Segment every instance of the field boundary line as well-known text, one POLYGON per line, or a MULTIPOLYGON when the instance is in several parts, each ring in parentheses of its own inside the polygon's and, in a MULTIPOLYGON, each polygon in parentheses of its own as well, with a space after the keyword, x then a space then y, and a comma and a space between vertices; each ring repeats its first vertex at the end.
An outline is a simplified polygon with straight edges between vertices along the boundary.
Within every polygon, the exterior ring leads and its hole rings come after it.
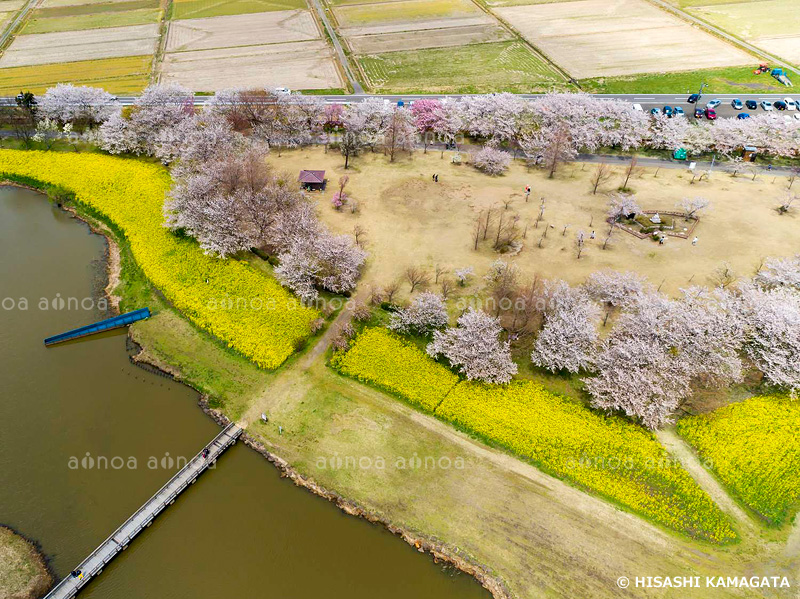
POLYGON ((775 64, 793 72, 797 75, 800 75, 800 69, 778 57, 767 52, 729 32, 705 20, 690 14, 679 8, 671 5, 663 0, 647 0, 648 2, 665 11, 673 14, 684 21, 697 26, 711 35, 724 40, 746 51, 758 59, 767 59, 775 64))
POLYGON ((490 8, 477 0, 469 0, 482 11, 497 22, 511 34, 516 39, 524 45, 547 64, 558 74, 563 78, 565 83, 575 86, 580 90, 582 89, 577 79, 571 76, 571 74, 559 65, 545 53, 519 33, 517 30, 501 17, 493 12, 490 8))
POLYGON ((166 50, 169 35, 171 28, 171 15, 173 0, 162 0, 161 5, 162 11, 162 17, 159 29, 159 41, 153 56, 149 77, 150 83, 159 83, 161 76, 161 68, 166 50))

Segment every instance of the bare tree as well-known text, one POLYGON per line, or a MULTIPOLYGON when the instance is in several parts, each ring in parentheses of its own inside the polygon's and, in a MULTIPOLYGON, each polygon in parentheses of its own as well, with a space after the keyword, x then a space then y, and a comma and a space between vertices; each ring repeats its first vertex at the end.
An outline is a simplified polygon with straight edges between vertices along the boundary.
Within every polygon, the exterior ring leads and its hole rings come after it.
POLYGON ((383 301, 384 297, 384 290, 374 285, 370 287, 369 303, 373 305, 378 305, 383 301))
POLYGON ((453 293, 455 288, 451 279, 446 277, 443 277, 440 286, 440 292, 443 299, 447 300, 449 296, 453 293))
POLYGON ((356 224, 353 229, 353 236, 357 247, 363 247, 363 246, 367 231, 360 225, 356 224))
POLYGON ((444 274, 448 273, 449 269, 439 264, 435 265, 434 273, 435 273, 434 283, 437 284, 439 283, 439 278, 444 274))
POLYGON ((583 251, 585 247, 585 234, 583 231, 579 231, 577 235, 575 244, 577 253, 577 259, 580 259, 583 251))
POLYGON ((794 166, 790 168, 788 177, 787 178, 787 190, 791 190, 794 183, 800 174, 800 166, 794 166))
POLYGON ((615 224, 611 223, 608 231, 605 237, 601 248, 605 251, 608 247, 615 229, 615 224))
POLYGON ((394 296, 396 295, 400 288, 400 284, 398 281, 394 281, 384 287, 383 292, 383 296, 385 297, 385 301, 389 303, 393 303, 394 296))
POLYGON ((393 163, 398 152, 409 152, 413 150, 416 132, 412 113, 408 110, 399 107, 395 107, 383 132, 384 148, 384 153, 389 155, 391 161, 393 163))
POLYGON ((405 272, 405 276, 410 286, 410 293, 412 293, 419 287, 423 287, 427 285, 429 281, 429 276, 427 272, 415 266, 409 266, 405 272))
POLYGON ((619 190, 626 191, 628 188, 628 184, 631 177, 638 173, 638 157, 635 155, 633 155, 624 173, 624 181, 619 190))
POLYGON ((677 205, 684 213, 684 218, 688 219, 692 218, 696 218, 697 214, 709 207, 711 203, 708 199, 700 197, 696 197, 694 198, 683 198, 677 205))
POLYGON ((777 209, 780 215, 789 212, 794 202, 797 200, 798 196, 790 192, 787 192, 781 201, 781 203, 777 209))
POLYGON ((716 286, 721 288, 726 289, 735 283, 738 277, 728 262, 725 262, 714 270, 710 278, 711 282, 716 286))
POLYGON ((601 163, 597 165, 591 178, 592 190, 592 194, 596 195, 598 188, 612 177, 613 173, 611 167, 606 163, 601 163))

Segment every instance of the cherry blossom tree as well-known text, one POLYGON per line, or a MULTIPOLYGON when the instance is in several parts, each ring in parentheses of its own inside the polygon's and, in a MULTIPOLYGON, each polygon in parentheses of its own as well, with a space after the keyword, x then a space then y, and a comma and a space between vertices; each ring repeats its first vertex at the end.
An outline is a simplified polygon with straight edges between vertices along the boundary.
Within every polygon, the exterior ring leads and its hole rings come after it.
POLYGON ((789 286, 779 286, 767 289, 750 284, 745 284, 740 288, 741 315, 745 331, 744 351, 749 360, 762 372, 767 383, 776 387, 787 389, 795 394, 800 391, 800 296, 795 289, 789 286))
POLYGON ((458 319, 458 326, 442 331, 434 331, 433 341, 428 345, 426 350, 429 355, 435 358, 443 356, 470 380, 477 380, 492 383, 508 383, 519 368, 511 359, 509 342, 500 342, 499 336, 502 330, 498 320, 483 312, 471 308, 458 319))
POLYGON ((421 292, 409 306, 393 313, 388 327, 392 330, 404 333, 412 332, 422 335, 426 335, 437 329, 444 327, 448 324, 448 314, 442 297, 432 292, 421 292))
POLYGON ((151 85, 136 99, 130 112, 116 112, 101 126, 100 131, 103 149, 113 154, 128 152, 136 154, 155 155, 155 141, 163 138, 169 130, 194 114, 193 92, 177 84, 151 85))
POLYGON ((582 370, 588 370, 594 362, 599 342, 596 325, 600 312, 598 307, 590 298, 585 289, 580 287, 574 288, 562 281, 549 282, 545 287, 546 306, 544 325, 536 340, 531 357, 533 363, 552 372, 565 371, 576 373, 582 370))
POLYGON ((410 109, 412 114, 417 132, 421 135, 423 139, 424 153, 427 153, 427 148, 430 141, 430 136, 435 133, 440 118, 441 102, 437 99, 427 99, 423 98, 414 102, 410 109))
POLYGON ((684 217, 688 219, 697 217, 698 213, 710 207, 711 203, 708 199, 700 197, 690 198, 687 197, 682 199, 677 205, 684 213, 684 217))
POLYGON ((766 260, 764 265, 759 271, 755 278, 755 282, 759 285, 766 288, 787 287, 800 291, 800 254, 797 254, 792 257, 782 258, 770 258, 766 260))
POLYGON ((415 146, 416 136, 416 131, 413 120, 413 116, 411 112, 397 106, 392 112, 382 132, 383 138, 384 152, 390 156, 390 162, 394 162, 397 152, 412 152, 415 146))
POLYGON ((628 217, 637 215, 643 212, 635 200, 635 196, 631 194, 620 193, 616 193, 611 196, 609 203, 609 209, 608 214, 611 219, 616 222, 628 217))
POLYGON ((49 88, 39 100, 39 110, 41 115, 56 121, 62 125, 69 124, 76 128, 91 127, 103 123, 121 110, 120 104, 111 94, 100 88, 58 83, 55 87, 49 88))
POLYGON ((508 153, 493 147, 487 145, 475 154, 472 160, 473 165, 478 169, 492 176, 497 176, 508 170, 511 162, 511 155, 508 153))
POLYGON ((611 270, 602 270, 591 273, 584 284, 585 289, 592 299, 602 304, 605 308, 605 314, 603 326, 605 326, 611 313, 616 309, 634 309, 645 291, 651 292, 642 276, 632 272, 619 272, 611 270))

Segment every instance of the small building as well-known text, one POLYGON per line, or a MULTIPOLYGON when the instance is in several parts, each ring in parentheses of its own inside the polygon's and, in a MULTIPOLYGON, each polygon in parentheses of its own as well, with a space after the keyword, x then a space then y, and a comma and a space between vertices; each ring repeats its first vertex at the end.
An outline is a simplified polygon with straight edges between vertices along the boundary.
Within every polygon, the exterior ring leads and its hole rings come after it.
POLYGON ((652 223, 657 224, 661 224, 661 220, 660 216, 657 212, 649 219, 652 223))
POLYGON ((744 162, 754 162, 756 158, 757 152, 757 148, 752 146, 744 146, 742 157, 744 162))
POLYGON ((301 170, 298 179, 303 189, 310 191, 320 191, 324 190, 326 185, 325 172, 324 170, 301 170))

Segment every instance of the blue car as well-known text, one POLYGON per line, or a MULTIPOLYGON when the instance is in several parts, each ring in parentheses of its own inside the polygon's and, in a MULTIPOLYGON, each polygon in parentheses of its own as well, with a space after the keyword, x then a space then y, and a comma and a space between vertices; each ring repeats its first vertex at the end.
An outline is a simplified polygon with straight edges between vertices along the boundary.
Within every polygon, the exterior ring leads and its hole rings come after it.
POLYGON ((673 115, 676 116, 683 116, 686 114, 685 113, 682 107, 678 106, 677 106, 673 108, 673 115))
POLYGON ((657 115, 661 113, 660 109, 656 107, 651 109, 650 112, 651 115, 657 115))
POLYGON ((743 108, 743 104, 741 100, 737 98, 732 100, 731 105, 735 110, 740 110, 743 108))
POLYGON ((673 110, 671 106, 667 105, 663 107, 663 114, 668 117, 672 117, 673 115, 673 110))
POLYGON ((751 115, 748 113, 741 113, 737 115, 737 119, 742 120, 750 118, 751 115))

